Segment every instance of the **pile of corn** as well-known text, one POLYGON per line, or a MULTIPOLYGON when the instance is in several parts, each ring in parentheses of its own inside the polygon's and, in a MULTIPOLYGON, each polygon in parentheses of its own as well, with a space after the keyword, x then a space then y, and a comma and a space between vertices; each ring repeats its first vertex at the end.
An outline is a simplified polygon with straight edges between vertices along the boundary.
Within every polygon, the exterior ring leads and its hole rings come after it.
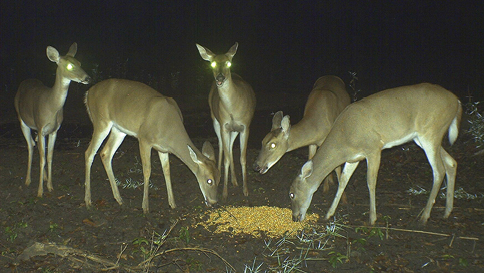
POLYGON ((261 237, 262 232, 269 237, 278 237, 285 234, 290 235, 295 235, 297 231, 302 229, 310 223, 316 222, 320 216, 316 214, 308 214, 303 222, 293 222, 291 209, 283 208, 263 206, 257 207, 226 207, 222 209, 207 211, 208 220, 197 224, 207 228, 211 226, 215 226, 214 233, 220 233, 227 232, 235 235, 240 234, 249 234, 255 237, 261 237))

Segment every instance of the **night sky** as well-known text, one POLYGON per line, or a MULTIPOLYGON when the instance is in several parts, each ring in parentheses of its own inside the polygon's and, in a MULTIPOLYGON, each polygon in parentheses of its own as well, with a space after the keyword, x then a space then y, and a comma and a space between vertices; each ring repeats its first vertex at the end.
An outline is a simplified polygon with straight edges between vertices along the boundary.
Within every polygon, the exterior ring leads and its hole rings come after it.
POLYGON ((45 56, 45 48, 49 45, 56 47, 63 56, 73 41, 78 43, 78 57, 87 73, 103 73, 102 77, 117 76, 147 82, 158 82, 164 94, 164 83, 168 86, 170 75, 178 74, 177 88, 185 91, 180 93, 203 92, 208 94, 209 82, 199 78, 210 77, 207 63, 201 59, 195 45, 199 43, 217 53, 224 53, 237 41, 240 48, 235 56, 233 69, 251 83, 257 95, 280 90, 308 93, 318 76, 334 74, 349 82, 349 71, 357 72, 363 96, 383 89, 425 81, 440 84, 456 93, 464 100, 468 92, 481 99, 484 86, 484 1, 252 1, 60 1, 54 0, 32 1, 1 1, 0 20, 0 47, 2 100, 12 100, 21 80, 31 77, 39 78, 49 85, 53 84, 55 67, 45 56))

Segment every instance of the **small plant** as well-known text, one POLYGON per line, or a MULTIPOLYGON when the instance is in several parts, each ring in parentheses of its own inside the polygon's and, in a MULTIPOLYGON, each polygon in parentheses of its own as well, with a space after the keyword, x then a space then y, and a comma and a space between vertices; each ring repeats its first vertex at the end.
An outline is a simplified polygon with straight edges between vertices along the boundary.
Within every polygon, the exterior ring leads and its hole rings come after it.
POLYGON ((59 229, 59 225, 55 223, 50 223, 49 228, 49 232, 55 232, 59 229))
POLYGON ((24 222, 20 222, 15 224, 11 227, 5 227, 5 235, 7 236, 7 240, 13 242, 18 236, 18 232, 20 228, 25 228, 29 225, 28 224, 24 222))
POLYGON ((186 262, 189 266, 190 270, 194 270, 198 272, 202 270, 202 266, 203 266, 202 262, 193 258, 189 257, 190 258, 187 258, 186 262))
POLYGON ((183 241, 187 244, 189 243, 190 239, 190 233, 188 229, 189 228, 183 227, 180 228, 179 236, 178 238, 183 241))
POLYGON ((340 253, 339 252, 331 251, 328 255, 330 256, 328 260, 334 269, 335 268, 339 265, 344 263, 344 262, 348 261, 348 257, 347 256, 340 253))
POLYGON ((463 258, 459 258, 459 266, 466 267, 468 266, 468 262, 467 259, 463 258))
POLYGON ((471 135, 476 143, 476 147, 479 148, 484 147, 484 117, 478 110, 478 106, 480 102, 470 102, 466 104, 465 103, 466 113, 469 116, 468 121, 470 125, 468 130, 466 132, 471 135))

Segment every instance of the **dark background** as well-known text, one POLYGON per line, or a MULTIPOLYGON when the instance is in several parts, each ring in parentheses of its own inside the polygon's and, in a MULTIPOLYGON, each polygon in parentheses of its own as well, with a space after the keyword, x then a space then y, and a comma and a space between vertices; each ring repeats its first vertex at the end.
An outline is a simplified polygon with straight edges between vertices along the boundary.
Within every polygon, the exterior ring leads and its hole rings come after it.
MULTIPOLYGON (((34 76, 50 87, 54 82, 55 65, 46 58, 45 49, 48 45, 55 46, 63 56, 73 41, 78 43, 77 59, 81 61, 84 69, 97 81, 111 77, 120 77, 141 81, 149 84, 161 92, 181 101, 188 97, 203 97, 205 103, 211 80, 208 63, 202 60, 194 43, 199 43, 217 53, 225 53, 235 42, 239 42, 239 48, 234 60, 233 70, 241 75, 252 84, 260 103, 266 103, 264 96, 277 96, 278 92, 286 94, 308 94, 317 77, 327 74, 339 75, 348 83, 350 79, 348 71, 356 72, 359 78, 357 88, 363 90, 358 96, 365 96, 383 89, 426 81, 439 84, 453 91, 465 102, 469 93, 476 100, 483 100, 484 58, 484 1, 221 1, 71 1, 46 0, 42 1, 1 1, 0 68, 1 97, 3 110, 1 121, 14 119, 13 98, 20 81, 34 76)), ((67 104, 74 101, 81 106, 82 93, 90 87, 72 83, 67 104)))

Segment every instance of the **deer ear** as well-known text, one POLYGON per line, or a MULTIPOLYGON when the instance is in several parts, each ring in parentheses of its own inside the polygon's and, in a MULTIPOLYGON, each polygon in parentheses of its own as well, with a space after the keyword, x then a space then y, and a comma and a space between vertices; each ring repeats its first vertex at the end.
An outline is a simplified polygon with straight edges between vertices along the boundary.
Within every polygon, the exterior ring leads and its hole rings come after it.
POLYGON ((68 52, 67 55, 73 57, 76 55, 77 51, 77 43, 74 42, 70 47, 68 52))
POLYGON ((209 141, 205 141, 202 148, 202 153, 208 158, 213 161, 215 161, 215 152, 213 147, 209 141))
POLYGON ((60 59, 59 53, 54 47, 50 46, 48 46, 46 50, 46 54, 50 61, 51 60, 53 62, 58 63, 60 59))
POLYGON ((193 161, 198 164, 202 163, 201 162, 198 158, 198 157, 194 150, 188 145, 187 146, 190 153, 190 156, 193 161))
POLYGON ((228 56, 231 61, 233 57, 236 54, 238 46, 238 45, 237 41, 229 50, 226 54, 227 58, 228 56))
POLYGON ((198 44, 196 44, 197 47, 202 58, 203 59, 207 61, 211 62, 215 56, 215 54, 209 50, 209 49, 202 46, 198 44))
POLYGON ((305 179, 311 175, 313 171, 313 164, 312 160, 310 160, 304 164, 301 170, 301 176, 304 180, 305 179))
POLYGON ((272 120, 272 127, 271 131, 277 129, 281 128, 281 123, 283 116, 283 112, 281 111, 279 111, 275 113, 272 120))
POLYGON ((289 135, 288 134, 290 130, 291 125, 290 124, 290 119, 289 115, 285 115, 281 122, 281 124, 282 130, 285 135, 289 135))

